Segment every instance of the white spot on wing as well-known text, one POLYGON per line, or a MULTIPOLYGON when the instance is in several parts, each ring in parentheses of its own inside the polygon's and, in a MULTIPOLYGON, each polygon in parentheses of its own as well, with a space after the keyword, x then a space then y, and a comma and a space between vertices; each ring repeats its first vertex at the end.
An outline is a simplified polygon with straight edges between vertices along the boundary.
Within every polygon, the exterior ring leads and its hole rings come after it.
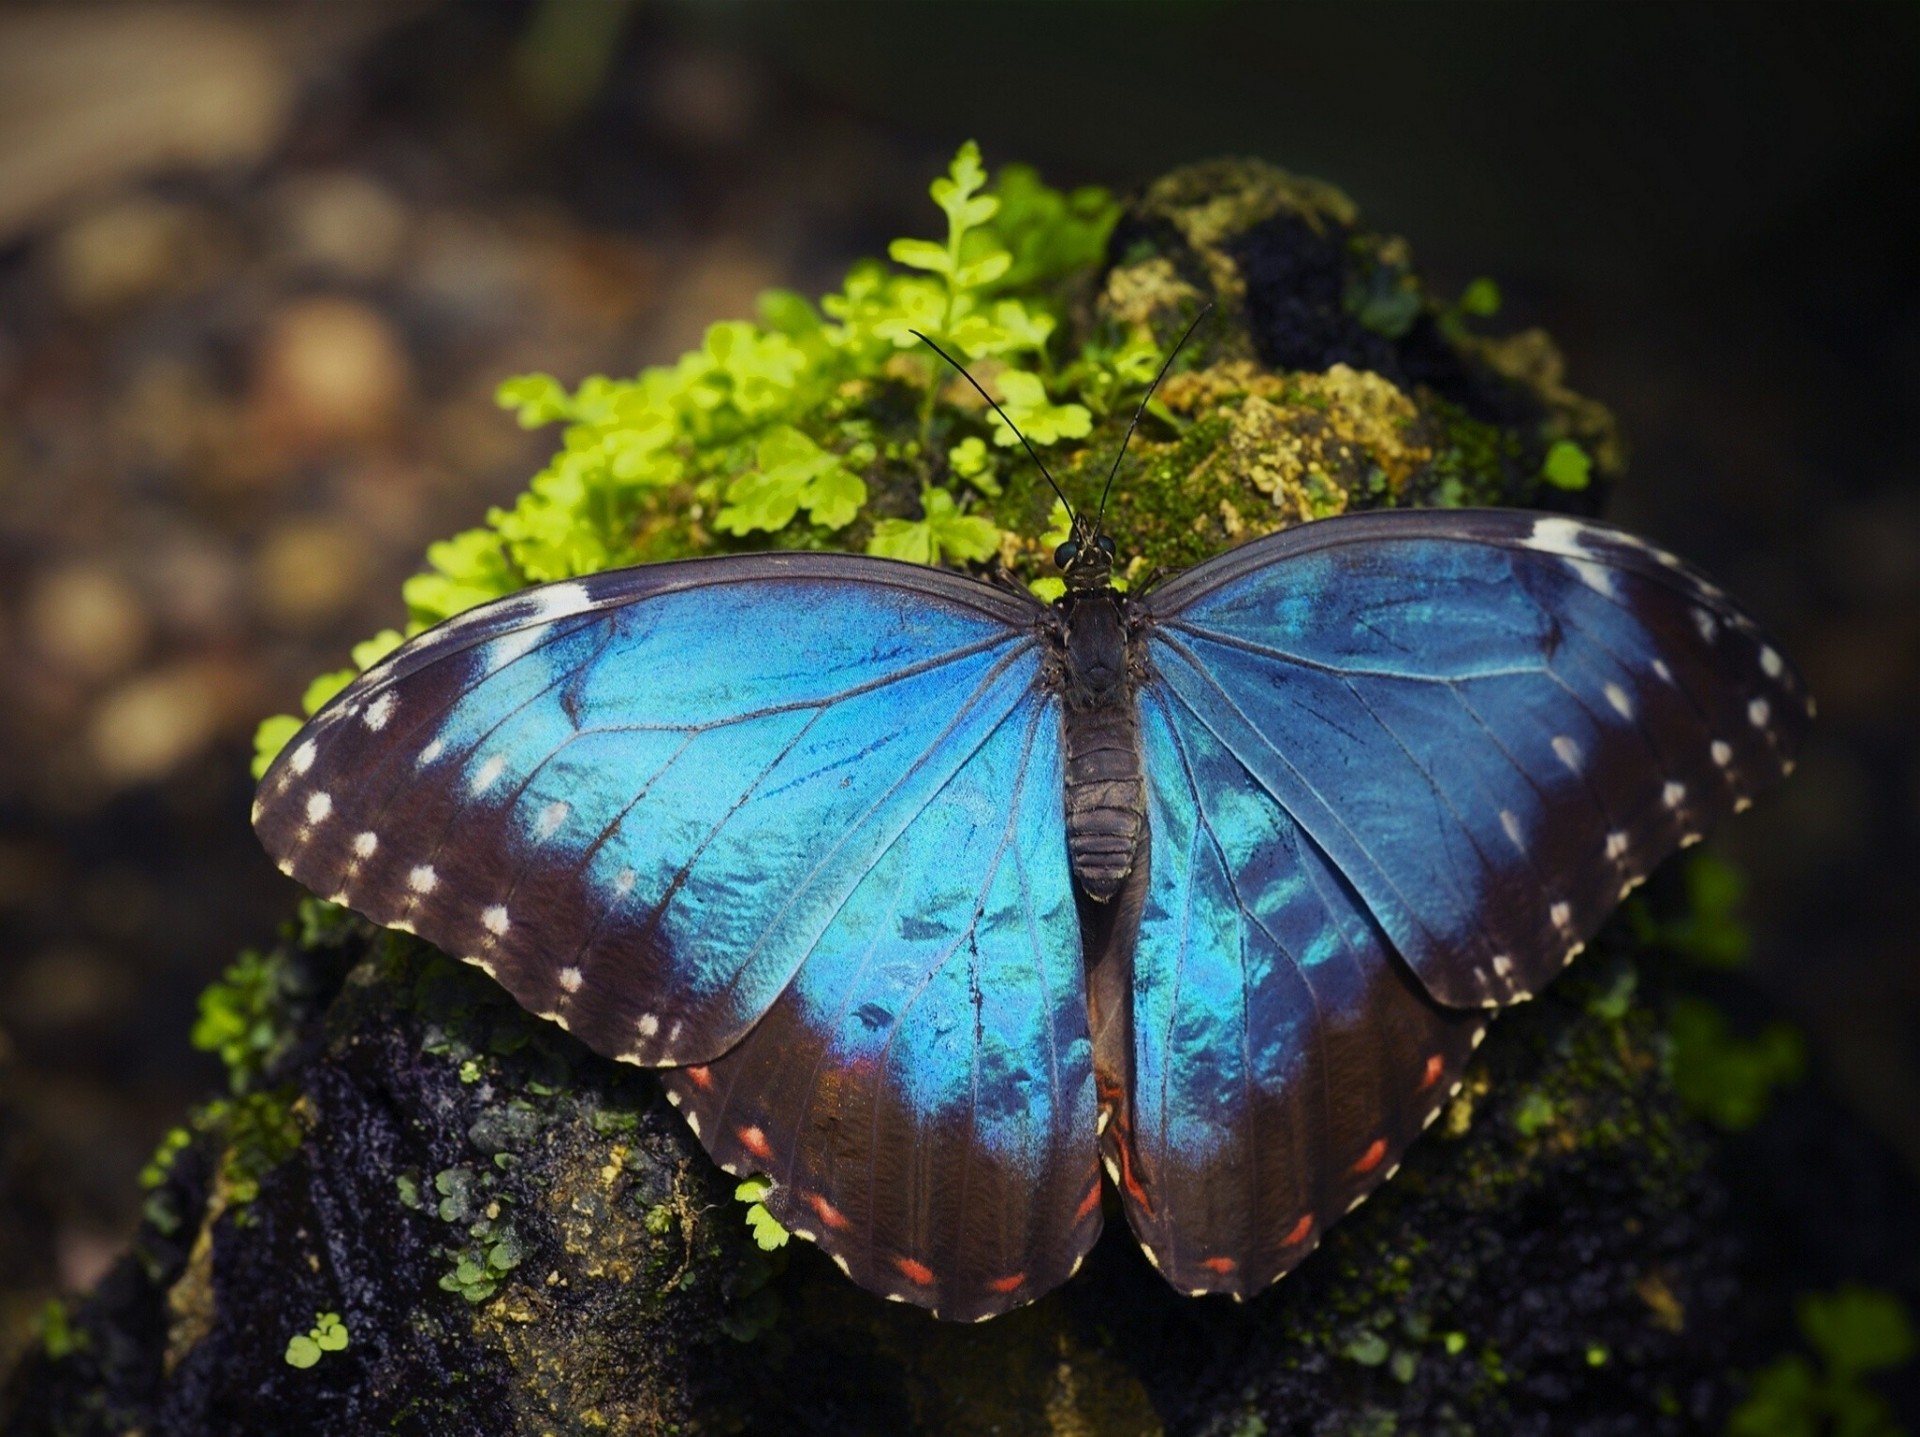
POLYGON ((423 766, 431 763, 444 752, 445 745, 443 740, 437 738, 420 751, 416 763, 423 766))
POLYGON ((1676 781, 1669 781, 1663 787, 1661 796, 1664 806, 1670 809, 1677 809, 1683 800, 1686 792, 1684 785, 1676 781))
POLYGON ((583 975, 577 967, 568 966, 560 969, 558 976, 558 981, 561 987, 570 994, 578 991, 583 981, 583 975))
POLYGON ((363 720, 369 729, 376 731, 382 730, 390 718, 397 702, 395 696, 390 690, 381 694, 366 710, 363 716, 363 720))
POLYGON ((501 755, 495 754, 484 761, 481 767, 475 774, 470 784, 470 791, 475 794, 482 793, 497 780, 506 767, 506 759, 501 755))
POLYGON ((1550 553, 1582 555, 1590 552, 1585 548, 1586 527, 1577 521, 1559 516, 1545 516, 1536 520, 1528 538, 1523 542, 1526 547, 1550 553))
POLYGON ((370 830, 359 833, 353 840, 352 848, 356 857, 363 860, 371 857, 378 848, 378 836, 370 830))
POLYGON ((1693 623, 1703 641, 1711 643, 1714 639, 1717 632, 1718 624, 1713 614, 1704 608, 1696 607, 1691 612, 1693 623))
POLYGON ((1500 812, 1500 820, 1505 833, 1517 848, 1525 849, 1521 826, 1518 817, 1513 811, 1504 809, 1500 812))
POLYGON ((1618 684, 1609 682, 1605 686, 1604 692, 1609 704, 1622 718, 1631 718, 1633 714, 1632 704, 1628 695, 1618 684))
POLYGON ((1673 675, 1669 667, 1663 660, 1657 658, 1652 661, 1651 667, 1654 673, 1663 681, 1669 683, 1673 682, 1673 675))
POLYGON ((1749 703, 1747 712, 1750 723, 1755 727, 1762 727, 1766 725, 1770 717, 1770 706, 1767 700, 1760 698, 1756 698, 1749 703))
POLYGON ((1578 745, 1571 737, 1564 735, 1556 735, 1552 740, 1551 745, 1555 754, 1568 769, 1578 773, 1582 765, 1582 754, 1578 745))
POLYGON ((431 893, 437 885, 438 880, 434 868, 429 865, 418 865, 411 869, 408 875, 408 885, 411 890, 422 895, 431 893))
POLYGON ((507 909, 502 905, 492 905, 483 910, 481 917, 482 924, 488 931, 497 936, 505 935, 511 925, 507 909))
POLYGON ((1628 835, 1620 830, 1608 834, 1606 845, 1606 855, 1609 859, 1616 860, 1624 855, 1628 847, 1628 835))
POLYGON ((1570 906, 1564 902, 1557 902, 1550 907, 1549 916, 1554 926, 1564 930, 1570 925, 1571 913, 1570 906))
POLYGON ((535 827, 537 837, 543 840, 550 837, 562 823, 570 810, 570 805, 563 801, 555 801, 546 805, 538 816, 535 827))
POLYGON ((314 742, 310 739, 301 744, 292 754, 289 763, 294 772, 305 775, 311 768, 317 754, 314 742))
POLYGON ((1770 646, 1763 646, 1760 651, 1760 663, 1764 672, 1771 678, 1779 678, 1783 671, 1784 665, 1780 655, 1770 646))
POLYGON ((655 1014, 647 1013, 638 1020, 637 1028, 641 1036, 647 1038, 651 1038, 659 1031, 659 1020, 655 1014))
POLYGON ((528 594, 531 619, 535 621, 552 621, 582 612, 591 607, 591 596, 585 586, 576 582, 564 582, 547 585, 528 594))
POLYGON ((624 898, 633 888, 637 879, 636 871, 628 867, 620 871, 614 882, 614 888, 617 895, 624 898))
POLYGON ((316 791, 309 796, 306 806, 306 815, 308 822, 316 824, 324 821, 331 814, 333 805, 330 795, 323 791, 316 791))
POLYGON ((1715 764, 1721 767, 1729 766, 1732 756, 1732 751, 1730 746, 1722 740, 1714 740, 1710 747, 1710 754, 1715 764))
POLYGON ((1586 558, 1566 557, 1564 561, 1587 587, 1609 598, 1615 597, 1614 573, 1604 565, 1586 558))
POLYGON ((1513 967, 1511 960, 1507 955, 1496 955, 1491 962, 1496 974, 1505 979, 1511 974, 1513 967))

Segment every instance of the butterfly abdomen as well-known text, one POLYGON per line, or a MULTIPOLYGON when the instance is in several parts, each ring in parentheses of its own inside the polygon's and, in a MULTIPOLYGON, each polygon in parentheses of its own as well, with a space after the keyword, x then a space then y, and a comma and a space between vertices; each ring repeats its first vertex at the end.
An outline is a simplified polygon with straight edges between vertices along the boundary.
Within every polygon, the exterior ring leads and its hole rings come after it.
POLYGON ((1070 859, 1074 873, 1090 897, 1104 901, 1114 896, 1132 868, 1145 820, 1145 792, 1135 700, 1129 679, 1126 628, 1114 598, 1104 594, 1078 602, 1068 618, 1065 705, 1065 815, 1070 859))

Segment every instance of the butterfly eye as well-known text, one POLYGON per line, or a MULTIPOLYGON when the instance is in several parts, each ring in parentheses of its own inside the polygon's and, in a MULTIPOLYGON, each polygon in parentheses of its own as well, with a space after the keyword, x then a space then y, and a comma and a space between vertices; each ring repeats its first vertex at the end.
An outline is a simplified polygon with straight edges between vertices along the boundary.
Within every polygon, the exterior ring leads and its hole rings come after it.
POLYGON ((1110 536, 1102 535, 1095 540, 1096 547, 1105 555, 1110 558, 1116 554, 1116 546, 1114 541, 1110 536))
POLYGON ((1062 569, 1069 567, 1080 555, 1081 547, 1077 541, 1069 540, 1059 545, 1054 556, 1056 566, 1062 569))

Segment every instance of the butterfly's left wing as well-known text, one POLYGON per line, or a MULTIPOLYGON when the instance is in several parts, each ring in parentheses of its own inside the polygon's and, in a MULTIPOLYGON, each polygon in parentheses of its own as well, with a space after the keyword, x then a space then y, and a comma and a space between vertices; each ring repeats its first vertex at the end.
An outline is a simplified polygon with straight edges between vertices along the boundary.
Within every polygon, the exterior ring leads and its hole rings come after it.
POLYGON ((1669 555, 1604 524, 1507 511, 1389 511, 1319 521, 1251 544, 1179 576, 1144 600, 1154 692, 1234 757, 1264 794, 1284 809, 1354 889, 1430 995, 1451 1007, 1499 1006, 1541 990, 1634 884, 1667 855, 1790 769, 1813 707, 1799 676, 1723 593, 1669 555))
POLYGON ((1044 610, 1028 598, 924 567, 850 556, 771 554, 650 566, 540 587, 478 609, 418 638, 361 676, 289 743, 262 781, 255 824, 267 849, 307 887, 483 966, 519 1000, 610 1057, 674 1070, 668 1086, 716 1159, 775 1179, 766 1205, 829 1250, 862 1285, 963 1318, 1026 1302, 1065 1278, 1099 1230, 1092 1079, 1077 924, 1061 821, 1060 709, 1044 683, 1044 610))

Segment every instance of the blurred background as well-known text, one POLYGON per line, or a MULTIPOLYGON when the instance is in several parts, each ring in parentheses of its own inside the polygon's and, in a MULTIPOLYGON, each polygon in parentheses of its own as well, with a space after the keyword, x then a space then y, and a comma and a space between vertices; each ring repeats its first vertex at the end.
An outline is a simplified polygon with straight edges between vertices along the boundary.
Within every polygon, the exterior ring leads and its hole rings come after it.
POLYGON ((404 620, 398 589, 428 541, 470 525, 525 484, 551 440, 521 433, 490 401, 501 377, 540 368, 567 380, 669 360, 772 284, 818 293, 893 236, 935 232, 925 186, 966 137, 1059 183, 1133 187, 1181 161, 1249 153, 1345 187, 1372 228, 1403 234, 1440 294, 1490 274, 1506 296, 1497 328, 1546 325, 1568 353, 1570 384, 1616 410, 1634 457, 1609 513, 1700 562, 1743 598, 1807 670, 1823 710, 1801 773, 1714 840, 1747 873, 1758 988, 1810 1037, 1815 1082, 1842 1099, 1894 1165, 1920 1176, 1920 465, 1919 8, 1909 3, 1737 6, 1163 3, 663 3, 659 0, 307 4, 0 4, 0 1231, 0 1297, 13 1313, 96 1279, 138 1220, 137 1172, 161 1135, 221 1074, 186 1043, 197 993, 242 946, 269 940, 295 898, 247 831, 251 729, 372 632, 404 620))

